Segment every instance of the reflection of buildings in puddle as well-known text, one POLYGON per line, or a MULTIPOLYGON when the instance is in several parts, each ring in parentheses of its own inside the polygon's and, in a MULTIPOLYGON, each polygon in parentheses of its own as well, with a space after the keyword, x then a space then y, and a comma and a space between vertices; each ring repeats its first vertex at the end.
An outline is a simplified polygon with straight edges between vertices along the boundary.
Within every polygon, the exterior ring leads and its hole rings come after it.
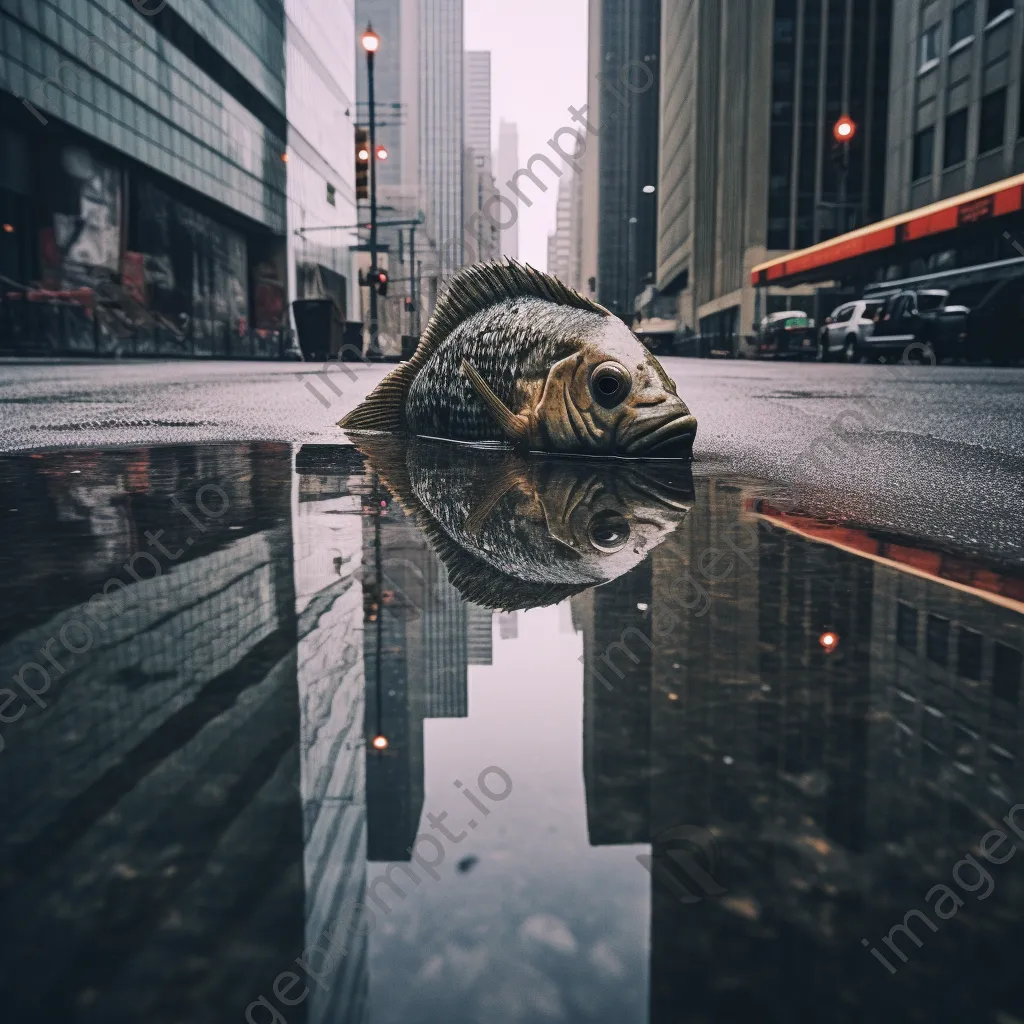
MULTIPOLYGON (((886 928, 920 899, 920 882, 902 892, 872 888, 867 865, 884 873, 901 846, 916 851, 914 870, 953 862, 976 841, 979 820, 1002 815, 1017 779, 1018 698, 1024 633, 1021 616, 1004 604, 919 571, 865 557, 858 543, 837 547, 762 518, 749 564, 738 558, 724 579, 703 580, 712 600, 707 616, 679 614, 679 625, 660 640, 620 643, 631 626, 649 635, 651 616, 671 603, 680 565, 698 566, 708 549, 727 550, 730 527, 751 518, 743 490, 728 481, 698 480, 695 511, 644 567, 573 600, 574 617, 583 630, 585 661, 584 764, 590 839, 593 844, 646 842, 673 824, 713 828, 721 840, 727 896, 701 916, 655 882, 652 890, 651 1021, 674 1020, 683 1001, 691 1012, 756 1013, 767 998, 787 1007, 798 985, 823 1019, 839 997, 866 1000, 874 982, 869 958, 860 982, 856 945, 876 909, 886 928), (708 981, 737 971, 744 979, 743 993, 725 998, 708 981), (831 653, 818 642, 827 630, 840 638, 831 653), (844 987, 830 981, 839 972, 849 976, 844 987), (792 935, 780 947, 777 927, 792 935)), ((1016 584, 979 574, 1003 595, 1016 584)))
POLYGON ((74 619, 91 625, 93 643, 72 658, 56 644, 49 647, 60 662, 42 709, 35 707, 6 729, 8 742, 0 760, 5 826, 0 844, 5 893, 3 986, 11 1019, 57 1019, 87 1012, 107 1020, 189 1018, 213 1012, 228 1018, 249 1000, 254 976, 275 969, 278 943, 302 939, 301 882, 283 870, 302 850, 300 822, 289 792, 296 784, 292 574, 287 509, 290 449, 255 445, 137 452, 60 453, 26 461, 16 493, 35 498, 24 510, 5 588, 8 604, 23 576, 31 580, 33 596, 9 615, 0 660, 7 678, 74 619), (187 500, 211 478, 229 495, 229 512, 198 530, 169 504, 172 494, 187 500), (95 621, 86 605, 111 577, 126 582, 124 609, 95 621), (178 556, 140 565, 140 583, 122 569, 127 554, 146 549, 147 530, 178 556), (179 955, 183 935, 199 935, 216 956, 187 960, 179 955), (75 506, 89 512, 69 519, 62 511, 75 506))
MULTIPOLYGON (((298 501, 293 515, 299 643, 298 675, 302 730, 307 939, 310 945, 366 898, 368 862, 410 861, 409 849, 417 833, 424 800, 423 719, 467 716, 467 665, 491 663, 491 612, 462 602, 444 567, 415 525, 370 474, 363 475, 362 458, 351 449, 306 447, 297 455, 298 501), (367 739, 384 737, 376 749, 367 739)), ((345 958, 332 958, 326 992, 312 993, 309 1020, 359 1020, 365 1012, 367 936, 352 936, 345 958)))

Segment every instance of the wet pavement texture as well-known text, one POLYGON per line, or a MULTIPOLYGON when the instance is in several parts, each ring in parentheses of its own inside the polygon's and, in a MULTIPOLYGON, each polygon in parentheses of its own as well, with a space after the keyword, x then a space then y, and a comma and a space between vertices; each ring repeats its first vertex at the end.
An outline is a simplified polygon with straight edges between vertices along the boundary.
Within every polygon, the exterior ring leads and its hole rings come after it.
POLYGON ((1024 790, 1019 763, 1024 587, 1019 561, 911 525, 900 532, 816 512, 812 493, 730 471, 709 455, 687 465, 518 458, 429 443, 291 444, 254 441, 9 454, 0 459, 0 679, 0 936, 4 1022, 537 1022, 1023 1022, 1024 790))
MULTIPOLYGON (((799 493, 802 504, 820 517, 853 520, 882 530, 931 537, 982 556, 1024 564, 1024 369, 947 366, 853 365, 665 358, 663 364, 699 422, 693 457, 708 471, 778 482, 799 493)), ((313 364, 166 362, 0 363, 0 452, 120 445, 255 441, 334 444, 342 440, 336 422, 362 400, 391 366, 330 363, 327 369, 313 364)))

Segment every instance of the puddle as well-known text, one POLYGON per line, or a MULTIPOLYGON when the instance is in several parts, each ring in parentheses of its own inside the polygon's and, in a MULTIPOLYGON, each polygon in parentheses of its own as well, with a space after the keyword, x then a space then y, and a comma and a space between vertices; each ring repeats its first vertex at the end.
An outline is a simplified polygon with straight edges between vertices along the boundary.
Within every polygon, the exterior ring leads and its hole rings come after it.
POLYGON ((1020 571, 912 538, 816 520, 753 482, 670 465, 510 458, 421 444, 322 448, 259 444, 62 452, 0 459, 0 678, 0 931, 6 1021, 360 1022, 991 1021, 1024 1021, 1018 963, 1024 905, 1024 793, 1017 761, 1024 595, 1020 571))

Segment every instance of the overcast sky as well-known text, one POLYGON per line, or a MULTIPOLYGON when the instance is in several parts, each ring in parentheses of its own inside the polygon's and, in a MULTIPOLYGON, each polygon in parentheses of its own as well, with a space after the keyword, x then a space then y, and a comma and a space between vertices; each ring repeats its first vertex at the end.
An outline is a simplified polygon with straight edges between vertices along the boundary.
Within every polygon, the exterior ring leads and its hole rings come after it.
MULTIPOLYGON (((586 104, 587 28, 587 0, 465 0, 465 49, 492 51, 492 148, 496 146, 499 118, 516 122, 519 128, 519 167, 535 152, 551 152, 546 143, 560 126, 573 126, 566 108, 586 104)), ((520 258, 541 269, 546 266, 547 234, 554 230, 556 185, 536 199, 531 208, 520 207, 520 258)))

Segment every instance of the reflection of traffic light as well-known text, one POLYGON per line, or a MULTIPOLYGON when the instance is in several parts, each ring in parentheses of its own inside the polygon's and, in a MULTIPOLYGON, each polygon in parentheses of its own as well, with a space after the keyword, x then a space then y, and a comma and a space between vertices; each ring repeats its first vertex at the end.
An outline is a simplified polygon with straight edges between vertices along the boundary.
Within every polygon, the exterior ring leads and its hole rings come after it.
POLYGON ((387 293, 388 277, 387 273, 384 269, 379 269, 376 274, 376 282, 378 294, 385 297, 387 293))
POLYGON ((356 149, 356 201, 369 199, 369 163, 370 153, 367 128, 357 127, 355 131, 356 149))

